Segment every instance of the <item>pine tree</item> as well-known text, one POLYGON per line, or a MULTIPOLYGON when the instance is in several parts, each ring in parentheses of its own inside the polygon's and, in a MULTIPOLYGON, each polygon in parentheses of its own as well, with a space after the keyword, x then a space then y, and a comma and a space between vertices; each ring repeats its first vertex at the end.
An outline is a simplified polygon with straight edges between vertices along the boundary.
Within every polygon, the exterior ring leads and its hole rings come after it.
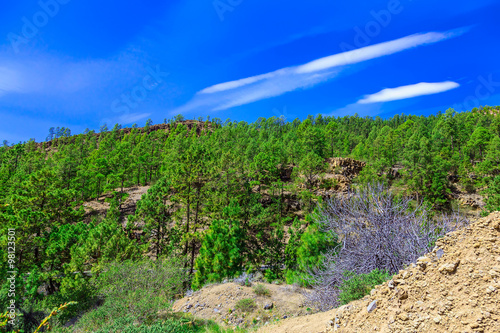
POLYGON ((238 221, 226 220, 214 220, 205 235, 202 244, 199 255, 196 260, 195 265, 196 271, 192 285, 193 289, 198 289, 202 287, 204 283, 219 282, 223 279, 237 276, 242 271, 243 257, 243 240, 244 234, 238 221))

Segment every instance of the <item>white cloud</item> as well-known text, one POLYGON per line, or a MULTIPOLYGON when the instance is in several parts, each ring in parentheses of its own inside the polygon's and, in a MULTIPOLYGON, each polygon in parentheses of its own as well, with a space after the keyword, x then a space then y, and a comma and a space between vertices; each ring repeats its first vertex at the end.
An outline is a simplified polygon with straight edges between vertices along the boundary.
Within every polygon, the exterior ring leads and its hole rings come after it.
POLYGON ((282 69, 277 71, 246 78, 227 82, 219 84, 214 85, 210 87, 204 89, 199 92, 200 94, 207 93, 214 93, 234 89, 240 87, 260 81, 265 79, 269 79, 278 75, 286 73, 286 69, 282 69))
POLYGON ((299 89, 306 89, 336 77, 345 66, 354 64, 392 54, 413 48, 438 42, 463 34, 468 29, 460 29, 444 32, 432 32, 415 34, 394 40, 373 45, 354 50, 341 53, 318 59, 302 65, 282 68, 271 72, 240 79, 217 84, 206 88, 200 91, 186 104, 172 111, 171 114, 186 112, 202 107, 209 108, 213 111, 223 110, 233 107, 248 104, 260 100, 281 95, 299 89))
POLYGON ((411 98, 419 96, 428 95, 444 92, 461 86, 458 83, 450 81, 430 83, 425 82, 393 88, 386 88, 374 94, 367 95, 356 103, 361 104, 365 104, 383 102, 405 99, 411 98))
POLYGON ((421 34, 415 34, 394 40, 373 45, 354 50, 341 53, 322 58, 312 61, 297 68, 297 73, 306 73, 315 72, 334 67, 342 66, 361 62, 392 54, 416 47, 441 41, 461 33, 458 32, 447 32, 443 33, 433 32, 421 34))

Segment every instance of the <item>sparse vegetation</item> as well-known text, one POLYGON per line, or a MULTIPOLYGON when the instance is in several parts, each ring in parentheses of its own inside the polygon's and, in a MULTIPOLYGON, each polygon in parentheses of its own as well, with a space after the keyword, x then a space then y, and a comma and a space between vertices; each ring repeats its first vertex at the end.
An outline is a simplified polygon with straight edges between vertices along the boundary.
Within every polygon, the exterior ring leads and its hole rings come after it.
POLYGON ((254 299, 250 298, 244 298, 246 299, 242 299, 237 302, 235 307, 236 309, 241 311, 242 312, 249 312, 253 311, 256 307, 256 303, 254 299))
POLYGON ((265 285, 261 284, 257 284, 253 286, 253 289, 256 295, 261 296, 269 296, 271 295, 270 291, 265 285))
POLYGON ((349 272, 345 273, 346 278, 339 287, 339 291, 338 299, 340 304, 343 305, 355 300, 362 298, 364 296, 369 294, 373 287, 382 283, 389 279, 390 275, 386 272, 376 269, 367 274, 357 274, 349 272))

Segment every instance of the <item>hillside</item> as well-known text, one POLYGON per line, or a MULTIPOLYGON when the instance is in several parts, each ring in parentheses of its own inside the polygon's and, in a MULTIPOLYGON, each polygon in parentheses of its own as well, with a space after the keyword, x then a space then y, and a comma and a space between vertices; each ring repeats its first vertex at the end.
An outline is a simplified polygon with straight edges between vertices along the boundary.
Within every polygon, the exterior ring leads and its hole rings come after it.
MULTIPOLYGON (((260 118, 253 123, 230 121, 171 121, 167 124, 121 129, 118 125, 112 130, 102 129, 101 133, 87 132, 83 134, 62 136, 45 143, 30 142, 0 148, 0 227, 4 235, 14 228, 17 243, 22 245, 15 254, 8 254, 8 237, 0 237, 0 256, 6 262, 14 256, 18 272, 17 306, 33 316, 37 313, 45 313, 62 302, 79 301, 79 305, 72 310, 74 315, 83 313, 102 301, 103 286, 93 279, 114 262, 146 262, 153 264, 174 260, 184 275, 177 295, 261 269, 265 282, 306 285, 309 272, 321 264, 325 254, 339 244, 334 232, 324 232, 317 217, 330 199, 345 199, 349 190, 366 188, 374 184, 381 184, 397 197, 424 208, 430 219, 456 210, 473 216, 497 210, 500 204, 500 118, 496 116, 496 108, 489 108, 459 113, 452 110, 429 116, 397 115, 389 119, 352 116, 338 117, 309 116, 305 119, 260 118)), ((28 329, 33 322, 27 320, 12 329, 28 329)), ((0 297, 0 306, 8 306, 9 299, 0 297)), ((8 276, 4 267, 0 276, 5 282, 8 276)), ((390 268, 393 274, 400 266, 390 268)), ((2 288, 10 287, 4 282, 2 288)))
POLYGON ((328 312, 284 320, 278 324, 260 329, 258 333, 354 332, 500 332, 500 212, 495 212, 486 217, 480 219, 464 229, 455 231, 438 240, 434 250, 394 276, 393 279, 373 289, 370 295, 328 312))

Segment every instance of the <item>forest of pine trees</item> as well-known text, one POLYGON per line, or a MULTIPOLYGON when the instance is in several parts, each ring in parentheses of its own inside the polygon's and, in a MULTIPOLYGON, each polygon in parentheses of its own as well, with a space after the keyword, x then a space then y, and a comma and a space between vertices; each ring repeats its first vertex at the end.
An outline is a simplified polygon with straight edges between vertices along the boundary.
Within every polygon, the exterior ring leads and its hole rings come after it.
MULTIPOLYGON (((15 260, 18 272, 17 304, 22 308, 51 297, 56 302, 83 299, 89 294, 89 272, 96 274, 109 262, 148 257, 155 259, 176 256, 185 256, 185 267, 191 277, 186 288, 199 288, 206 283, 219 281, 265 265, 268 280, 285 279, 293 283, 318 261, 322 249, 333 240, 319 234, 310 216, 322 198, 316 196, 314 188, 326 169, 326 159, 332 157, 350 157, 368 164, 354 180, 356 186, 374 182, 381 182, 397 190, 398 194, 411 197, 439 211, 450 211, 453 206, 451 194, 457 185, 469 192, 476 192, 486 197, 486 211, 500 210, 500 107, 486 107, 459 113, 451 110, 431 116, 397 115, 389 119, 352 116, 336 117, 310 116, 304 120, 287 121, 282 118, 260 118, 253 123, 230 121, 191 121, 191 127, 179 117, 170 122, 169 130, 150 130, 151 122, 144 128, 101 128, 99 135, 93 131, 71 136, 68 128, 50 129, 46 143, 30 142, 10 146, 6 142, 0 150, 0 257, 7 263, 7 228, 15 229, 18 247, 15 260), (121 204, 125 197, 127 188, 138 185, 151 187, 137 204, 137 210, 124 221, 121 215, 121 204), (83 203, 100 198, 105 193, 111 209, 103 216, 95 216, 88 222, 83 203), (296 198, 306 218, 302 219, 284 209, 285 194, 296 198), (282 176, 291 165, 293 169, 290 180, 285 181, 282 176), (44 294, 37 292, 42 285, 46 289, 44 294)), ((0 268, 1 287, 0 304, 5 308, 7 300, 6 266, 0 268)))

